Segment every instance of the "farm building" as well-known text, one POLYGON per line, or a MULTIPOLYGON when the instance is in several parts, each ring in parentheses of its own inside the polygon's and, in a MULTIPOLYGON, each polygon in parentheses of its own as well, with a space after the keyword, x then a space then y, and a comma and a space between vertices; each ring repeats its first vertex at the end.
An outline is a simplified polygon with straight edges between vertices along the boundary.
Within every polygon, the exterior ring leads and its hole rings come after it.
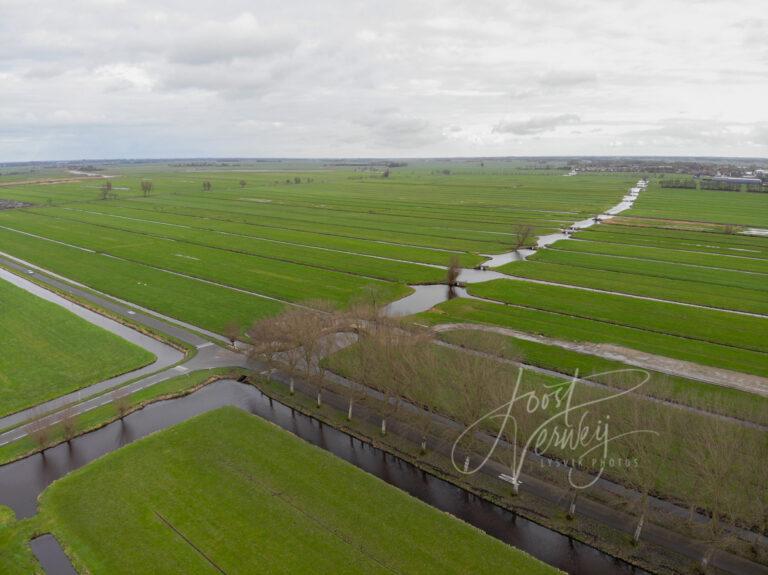
POLYGON ((762 184, 762 180, 757 177, 740 177, 720 176, 716 176, 711 178, 712 181, 716 181, 734 184, 754 184, 758 185, 762 184))

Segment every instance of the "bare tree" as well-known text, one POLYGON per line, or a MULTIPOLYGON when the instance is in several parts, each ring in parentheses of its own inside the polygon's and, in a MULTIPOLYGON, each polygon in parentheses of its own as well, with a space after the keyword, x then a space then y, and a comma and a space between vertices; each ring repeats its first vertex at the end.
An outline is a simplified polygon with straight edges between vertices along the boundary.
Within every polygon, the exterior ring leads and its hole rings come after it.
POLYGON ((691 490, 691 502, 692 510, 697 504, 707 510, 710 520, 704 525, 695 525, 706 545, 700 563, 700 569, 706 573, 717 550, 727 546, 734 538, 733 525, 743 509, 745 493, 750 494, 745 505, 751 505, 751 496, 754 492, 738 471, 748 467, 740 458, 752 457, 752 453, 744 453, 745 446, 751 444, 746 438, 747 428, 712 416, 704 425, 688 425, 684 427, 685 451, 684 455, 686 459, 683 463, 695 479, 695 489, 691 490))
POLYGON ((224 327, 222 333, 229 341, 232 346, 235 346, 237 340, 241 334, 242 330, 240 324, 235 320, 230 320, 224 327))
POLYGON ((61 426, 64 437, 69 444, 76 435, 78 430, 78 415, 74 408, 70 406, 63 411, 61 419, 61 426))
POLYGON ((109 198, 112 192, 112 184, 110 180, 106 180, 100 188, 100 196, 103 201, 109 198))
POLYGON ((348 322, 351 326, 357 320, 362 320, 376 323, 383 319, 384 315, 384 303, 387 297, 382 286, 375 284, 371 284, 364 287, 359 297, 352 301, 348 309, 348 322))
POLYGON ((32 416, 35 418, 26 426, 25 430, 39 448, 44 451, 49 445, 51 438, 51 428, 45 417, 39 416, 32 416))
POLYGON ((339 386, 338 391, 348 400, 347 409, 347 420, 350 421, 354 418, 355 409, 367 403, 370 399, 370 391, 366 386, 354 381, 348 380, 347 385, 339 386))
POLYGON ((289 347, 298 346, 297 341, 284 329, 287 317, 287 311, 279 316, 266 318, 256 321, 248 330, 246 334, 251 345, 248 352, 249 359, 254 362, 264 362, 270 366, 274 366, 278 361, 280 352, 289 347))
POLYGON ((410 413, 408 418, 409 424, 421 435, 420 452, 423 456, 428 452, 430 439, 435 439, 440 445, 452 432, 439 423, 434 412, 427 402, 427 398, 435 397, 444 389, 445 383, 441 369, 442 359, 436 346, 430 346, 429 350, 420 356, 420 373, 418 379, 414 384, 416 389, 406 395, 421 408, 410 413))
POLYGON ((487 426, 478 426, 478 422, 491 410, 499 406, 493 404, 498 398, 498 389, 504 389, 507 370, 501 368, 498 363, 486 357, 476 354, 463 352, 454 354, 445 364, 447 368, 447 377, 451 382, 451 386, 455 391, 455 417, 468 429, 473 430, 465 434, 461 440, 460 445, 467 455, 464 467, 469 467, 469 458, 476 449, 481 439, 481 431, 485 430, 487 426))
POLYGON ((668 434, 673 431, 669 408, 660 403, 646 400, 631 394, 614 401, 612 426, 619 428, 625 427, 624 431, 636 431, 621 439, 622 455, 629 463, 626 469, 625 478, 640 494, 640 498, 633 503, 637 510, 637 520, 633 534, 633 543, 638 544, 642 535, 648 510, 651 492, 659 488, 662 475, 659 471, 658 462, 667 460, 671 444, 669 437, 657 438, 660 433, 668 434))
POLYGON ((324 371, 320 365, 321 359, 333 349, 331 343, 335 336, 334 328, 336 319, 331 314, 305 307, 290 309, 275 317, 258 321, 249 329, 248 334, 252 346, 248 355, 254 361, 264 361, 271 366, 286 365, 291 375, 290 388, 293 393, 293 375, 298 372, 307 382, 315 384, 318 388, 317 401, 319 407, 322 402, 322 391, 326 384, 324 371))
POLYGON ((514 250, 518 250, 530 244, 534 236, 534 227, 529 224, 518 223, 513 228, 514 246, 514 250))
POLYGON ((378 324, 366 332, 358 343, 358 348, 362 370, 358 374, 361 383, 382 393, 383 397, 376 405, 381 417, 381 435, 387 434, 387 423, 399 410, 403 399, 415 399, 417 394, 416 386, 426 366, 434 364, 431 355, 435 352, 430 343, 432 339, 431 333, 409 329, 394 322, 386 322, 378 324))
POLYGON ((459 276, 461 272, 460 263, 459 259, 457 255, 453 255, 450 260, 449 264, 447 268, 446 280, 448 285, 452 287, 457 285, 459 276))
POLYGON ((112 402, 115 409, 120 420, 123 420, 130 410, 131 406, 131 401, 129 391, 124 387, 119 387, 112 392, 112 402))
POLYGON ((153 189, 153 182, 148 180, 142 180, 141 183, 141 189, 144 197, 148 197, 151 193, 153 189))

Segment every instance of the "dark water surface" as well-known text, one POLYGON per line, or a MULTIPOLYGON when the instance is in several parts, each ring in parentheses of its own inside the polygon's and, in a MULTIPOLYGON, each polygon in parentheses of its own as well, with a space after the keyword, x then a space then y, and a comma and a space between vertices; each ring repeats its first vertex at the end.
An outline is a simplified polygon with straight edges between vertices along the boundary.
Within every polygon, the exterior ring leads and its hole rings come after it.
MULTIPOLYGON (((0 467, 0 502, 14 509, 18 517, 33 516, 37 510, 37 497, 50 483, 96 458, 153 432, 186 420, 195 415, 227 405, 234 405, 275 423, 305 440, 324 449, 435 507, 447 512, 485 531, 489 534, 567 572, 578 575, 641 574, 645 572, 595 549, 526 519, 475 496, 452 484, 428 474, 413 465, 270 399, 255 387, 230 380, 222 380, 209 385, 186 397, 158 402, 102 428, 45 451, 45 455, 39 454, 0 467)), ((35 539, 32 547, 44 553, 47 573, 72 573, 69 563, 53 537, 35 539)))

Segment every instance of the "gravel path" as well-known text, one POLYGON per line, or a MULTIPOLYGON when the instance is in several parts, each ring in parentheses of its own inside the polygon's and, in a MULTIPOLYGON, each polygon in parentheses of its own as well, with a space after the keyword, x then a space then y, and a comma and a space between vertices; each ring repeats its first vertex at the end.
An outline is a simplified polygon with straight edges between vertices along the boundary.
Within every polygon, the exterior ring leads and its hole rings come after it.
POLYGON ((501 327, 481 324, 463 323, 438 324, 433 327, 435 333, 460 330, 472 330, 498 334, 557 347, 621 362, 637 367, 740 390, 761 395, 768 396, 768 378, 712 367, 643 352, 611 344, 584 342, 576 342, 556 339, 501 327))

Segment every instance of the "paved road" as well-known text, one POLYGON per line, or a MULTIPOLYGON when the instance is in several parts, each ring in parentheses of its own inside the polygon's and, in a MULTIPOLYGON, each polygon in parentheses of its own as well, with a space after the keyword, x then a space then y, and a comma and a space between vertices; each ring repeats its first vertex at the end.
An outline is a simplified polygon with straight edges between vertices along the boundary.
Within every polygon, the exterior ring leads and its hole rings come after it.
POLYGON ((183 352, 154 338, 148 336, 112 319, 77 304, 37 284, 4 269, 0 268, 0 281, 7 281, 26 291, 62 307, 91 323, 141 347, 156 357, 155 361, 138 369, 95 383, 87 387, 4 417, 0 417, 0 429, 5 429, 33 418, 39 414, 46 413, 98 392, 118 386, 129 381, 166 369, 183 360, 185 356, 183 352))
MULTIPOLYGON (((16 426, 40 413, 53 413, 44 420, 53 424, 62 419, 61 407, 73 403, 72 412, 76 414, 85 412, 111 401, 108 393, 91 398, 95 393, 100 393, 135 379, 133 383, 122 386, 131 393, 154 384, 191 371, 221 367, 246 367, 246 358, 244 354, 231 351, 213 343, 209 340, 227 341, 222 336, 173 321, 132 305, 66 282, 61 278, 49 276, 40 268, 0 255, 0 265, 26 276, 34 275, 36 281, 59 291, 89 302, 130 320, 171 336, 196 348, 198 353, 184 361, 184 354, 170 347, 112 320, 79 306, 73 306, 67 299, 69 309, 88 320, 104 328, 108 323, 119 325, 120 335, 124 336, 127 329, 129 338, 144 338, 162 347, 164 361, 118 377, 106 380, 24 411, 0 419, 0 430, 16 426)), ((42 288, 36 284, 0 269, 0 277, 7 279, 5 273, 12 277, 16 285, 39 295, 44 290, 46 299, 65 299, 42 288)), ((26 427, 17 427, 0 434, 0 446, 27 435, 26 427)), ((162 348, 154 347, 159 352, 162 348)))
POLYGON ((56 275, 44 269, 22 261, 7 254, 0 253, 0 265, 24 275, 30 275, 30 271, 34 272, 36 281, 56 289, 61 292, 88 301, 127 319, 140 323, 193 346, 197 346, 209 342, 201 334, 223 341, 226 341, 222 336, 182 323, 160 315, 135 305, 106 295, 56 275))

